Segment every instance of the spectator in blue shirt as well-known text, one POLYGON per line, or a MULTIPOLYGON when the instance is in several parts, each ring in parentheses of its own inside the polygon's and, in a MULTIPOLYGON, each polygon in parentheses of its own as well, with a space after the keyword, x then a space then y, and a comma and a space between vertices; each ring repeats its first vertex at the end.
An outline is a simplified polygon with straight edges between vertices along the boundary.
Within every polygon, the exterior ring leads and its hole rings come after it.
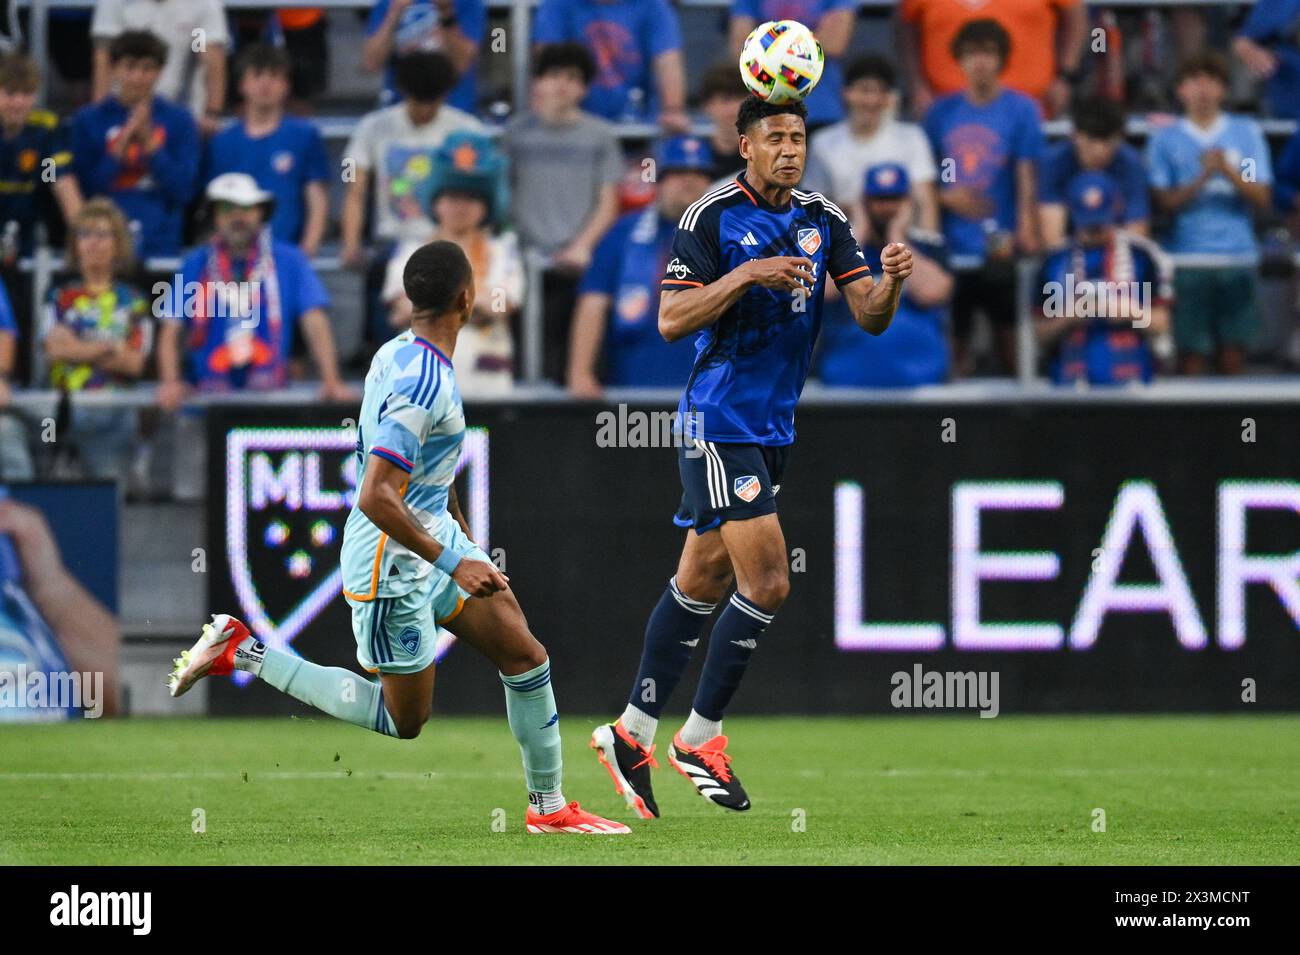
POLYGON ((1233 50, 1257 79, 1267 81, 1266 89, 1270 107, 1276 115, 1300 119, 1300 0, 1262 0, 1252 6, 1233 44, 1233 50))
POLYGON ((116 92, 76 113, 73 129, 73 166, 85 198, 104 196, 112 200, 129 219, 141 257, 178 255, 181 249, 183 213, 194 192, 201 148, 196 123, 187 109, 155 95, 154 89, 167 55, 167 48, 156 36, 145 31, 126 31, 113 39, 108 51, 116 92))
POLYGON ((937 99, 926 116, 924 124, 940 169, 940 202, 944 234, 957 276, 952 305, 954 355, 957 375, 964 378, 974 369, 970 347, 975 313, 982 310, 993 325, 1003 374, 1013 374, 1016 364, 1014 255, 1035 256, 1040 246, 1037 199, 1037 166, 1043 150, 1039 108, 1033 99, 1004 87, 999 79, 1010 53, 1010 39, 1004 28, 994 20, 984 19, 967 22, 952 40, 951 50, 966 78, 966 90, 937 99))
POLYGON ((33 465, 27 446, 26 430, 21 419, 7 412, 11 401, 11 389, 10 380, 14 370, 17 345, 17 326, 7 291, 0 280, 0 477, 9 480, 30 480, 34 475, 33 465))
POLYGON ((326 227, 328 212, 328 160, 323 140, 314 123, 284 113, 291 86, 291 64, 284 50, 259 44, 248 47, 239 58, 238 81, 245 108, 242 118, 212 138, 207 147, 202 178, 204 183, 227 172, 246 172, 275 197, 275 210, 270 223, 274 239, 297 244, 308 257, 316 255, 326 227))
POLYGON ((679 23, 675 9, 665 0, 542 0, 534 21, 533 43, 540 45, 579 41, 588 47, 596 63, 596 75, 582 107, 587 111, 611 121, 658 121, 668 131, 687 132, 690 120, 686 110, 686 84, 679 23))
POLYGON ((1274 171, 1275 179, 1273 191, 1274 205, 1277 210, 1289 216, 1293 216, 1300 211, 1300 130, 1287 143, 1282 152, 1274 171))
POLYGON ((459 80, 448 96, 446 103, 472 114, 477 111, 476 60, 486 31, 487 13, 483 0, 376 0, 369 13, 366 39, 362 52, 363 67, 370 72, 384 71, 384 87, 381 97, 381 106, 391 106, 403 97, 396 81, 393 66, 395 58, 409 52, 434 51, 447 55, 459 75, 459 80))
POLYGON ((746 38, 760 24, 768 21, 795 20, 812 29, 823 49, 825 61, 823 74, 817 86, 805 101, 808 111, 807 129, 810 134, 818 128, 844 119, 844 111, 841 97, 843 81, 841 60, 852 38, 858 0, 732 0, 729 30, 730 49, 738 54, 746 38))
POLYGON ((953 277, 948 270, 942 235, 909 227, 913 217, 911 184, 906 167, 897 163, 881 163, 866 170, 861 203, 865 230, 861 242, 864 260, 878 274, 882 249, 891 242, 906 243, 913 252, 913 271, 906 284, 896 312, 887 333, 879 336, 864 335, 853 319, 838 290, 827 285, 825 318, 817 360, 817 375, 827 387, 911 387, 945 382, 949 371, 949 349, 945 331, 946 306, 953 288, 953 277))
POLYGON ((1272 173, 1270 152, 1259 124, 1251 118, 1223 113, 1222 105, 1228 90, 1227 59, 1212 51, 1192 56, 1179 67, 1176 91, 1186 113, 1182 119, 1153 133, 1146 148, 1149 176, 1157 204, 1173 217, 1166 247, 1173 253, 1223 256, 1238 263, 1230 267, 1179 267, 1175 279, 1176 301, 1173 330, 1183 374, 1204 374, 1213 355, 1221 374, 1238 374, 1244 370, 1246 350, 1257 326, 1257 247, 1251 211, 1268 209, 1272 200, 1272 173))
POLYGON ((1125 118, 1122 108, 1113 101, 1099 97, 1089 97, 1077 101, 1072 112, 1073 129, 1070 139, 1055 144, 1048 149, 1041 167, 1039 199, 1043 243, 1049 250, 1063 245, 1070 234, 1067 201, 1071 185, 1075 178, 1087 171, 1105 172, 1119 189, 1120 221, 1126 231, 1148 235, 1150 214, 1146 168, 1140 151, 1124 142, 1125 118))
POLYGON ((604 392, 598 371, 603 345, 604 383, 611 387, 648 387, 681 388, 689 377, 695 356, 694 346, 686 341, 667 343, 658 331, 659 286, 679 220, 688 206, 702 196, 710 185, 714 160, 707 141, 691 136, 667 138, 661 145, 656 159, 657 195, 655 204, 618 219, 599 244, 580 283, 572 327, 566 378, 569 391, 578 397, 597 398, 604 392))
POLYGON ((1124 217, 1124 198, 1120 186, 1105 173, 1087 170, 1073 180, 1066 198, 1073 237, 1069 244, 1048 256, 1039 272, 1037 331, 1040 342, 1050 349, 1051 380, 1060 385, 1117 385, 1149 382, 1154 377, 1156 361, 1152 343, 1168 329, 1172 268, 1169 258, 1148 238, 1117 227, 1124 217))
POLYGON ((355 395, 340 379, 331 326, 326 311, 330 299, 306 257, 296 246, 273 239, 265 225, 274 197, 245 173, 226 173, 209 183, 206 192, 214 224, 214 237, 183 260, 177 285, 154 287, 163 302, 158 348, 159 376, 158 402, 164 410, 175 411, 190 386, 202 391, 261 390, 285 387, 289 379, 289 358, 295 328, 299 328, 321 376, 320 398, 327 401, 350 401, 355 395))

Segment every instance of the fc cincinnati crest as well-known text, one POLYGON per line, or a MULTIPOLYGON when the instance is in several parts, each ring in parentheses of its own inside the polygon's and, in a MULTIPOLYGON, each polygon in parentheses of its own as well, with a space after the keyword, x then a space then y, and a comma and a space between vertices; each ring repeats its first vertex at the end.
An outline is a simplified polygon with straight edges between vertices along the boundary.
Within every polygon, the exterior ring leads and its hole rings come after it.
POLYGON ((420 631, 414 627, 407 627, 400 633, 398 638, 399 642, 405 651, 409 654, 414 655, 418 649, 421 637, 420 631))
POLYGON ((820 232, 816 229, 808 228, 798 230, 797 237, 798 245, 806 254, 811 255, 815 253, 821 246, 821 237, 820 232))
POLYGON ((751 502, 757 497, 761 490, 761 484, 757 477, 753 475, 735 477, 733 488, 735 495, 743 501, 747 503, 751 502))

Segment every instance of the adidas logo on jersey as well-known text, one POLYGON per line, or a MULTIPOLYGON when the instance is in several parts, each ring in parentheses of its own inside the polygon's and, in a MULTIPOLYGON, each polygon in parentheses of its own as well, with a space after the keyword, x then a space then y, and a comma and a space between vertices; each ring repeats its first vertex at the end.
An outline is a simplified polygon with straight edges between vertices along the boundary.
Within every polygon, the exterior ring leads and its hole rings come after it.
POLYGON ((753 235, 752 231, 748 231, 740 241, 741 246, 757 246, 758 242, 753 235))

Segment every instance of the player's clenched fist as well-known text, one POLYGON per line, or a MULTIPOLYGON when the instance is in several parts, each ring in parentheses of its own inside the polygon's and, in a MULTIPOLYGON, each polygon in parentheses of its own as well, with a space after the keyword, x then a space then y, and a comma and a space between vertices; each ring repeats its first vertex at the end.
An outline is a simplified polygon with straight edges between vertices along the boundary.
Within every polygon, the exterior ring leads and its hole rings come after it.
POLYGON ((913 265, 913 259, 911 251, 901 243, 894 242, 889 244, 881 251, 881 263, 883 271, 886 275, 891 275, 900 280, 907 278, 911 273, 913 265))
POLYGON ((489 597, 499 591, 507 589, 509 579, 492 564, 466 558, 460 561, 452 575, 453 579, 469 594, 476 597, 489 597))
POLYGON ((800 257, 777 256, 768 258, 750 260, 740 267, 754 284, 768 288, 791 291, 801 287, 811 289, 814 283, 814 277, 812 271, 813 263, 808 258, 800 257))

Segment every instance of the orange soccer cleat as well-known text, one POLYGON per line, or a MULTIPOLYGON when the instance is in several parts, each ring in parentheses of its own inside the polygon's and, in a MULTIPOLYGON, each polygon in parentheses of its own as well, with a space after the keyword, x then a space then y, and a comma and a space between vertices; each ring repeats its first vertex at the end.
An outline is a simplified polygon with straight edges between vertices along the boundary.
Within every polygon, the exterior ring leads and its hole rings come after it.
POLYGON ((601 835, 630 834, 631 830, 625 825, 602 818, 583 810, 575 800, 558 811, 545 815, 536 813, 531 806, 527 809, 526 818, 527 832, 531 834, 564 833, 588 835, 601 835))

